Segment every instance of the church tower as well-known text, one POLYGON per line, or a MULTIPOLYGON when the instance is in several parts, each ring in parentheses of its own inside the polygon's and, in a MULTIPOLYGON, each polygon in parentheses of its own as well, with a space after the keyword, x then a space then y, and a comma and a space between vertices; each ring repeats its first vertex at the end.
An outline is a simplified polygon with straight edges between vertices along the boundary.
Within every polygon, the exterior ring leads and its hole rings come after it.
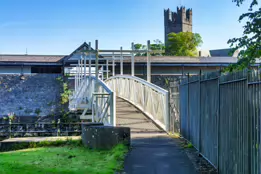
POLYGON ((166 45, 168 38, 168 34, 174 32, 174 33, 185 32, 192 32, 192 9, 187 9, 186 11, 185 7, 177 7, 177 12, 173 12, 169 10, 171 9, 164 10, 164 18, 165 36, 165 45, 166 45))

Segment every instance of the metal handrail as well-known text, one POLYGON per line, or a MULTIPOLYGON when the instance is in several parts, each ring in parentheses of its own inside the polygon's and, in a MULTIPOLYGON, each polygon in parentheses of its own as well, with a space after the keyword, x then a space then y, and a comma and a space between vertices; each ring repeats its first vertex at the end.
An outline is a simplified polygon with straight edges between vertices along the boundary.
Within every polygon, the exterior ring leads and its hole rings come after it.
POLYGON ((165 131, 169 131, 169 122, 170 124, 169 115, 169 93, 167 90, 163 89, 158 86, 148 82, 140 78, 134 76, 124 75, 114 76, 109 78, 105 81, 114 91, 118 97, 122 98, 133 104, 133 105, 137 107, 145 114, 149 117, 159 126, 165 131))
POLYGON ((103 81, 99 79, 98 78, 98 82, 108 94, 109 94, 113 93, 113 90, 103 81))
POLYGON ((135 76, 125 75, 116 75, 118 76, 114 76, 107 79, 104 81, 106 82, 111 79, 119 78, 123 78, 132 79, 149 87, 160 93, 162 93, 167 94, 168 92, 168 91, 152 83, 148 82, 145 80, 135 76))
POLYGON ((116 100, 115 95, 112 89, 103 81, 95 78, 97 80, 95 85, 96 85, 94 90, 92 93, 92 113, 93 121, 98 122, 103 122, 106 126, 107 124, 109 125, 116 126, 116 119, 115 104, 116 100))
POLYGON ((81 82, 79 86, 73 94, 70 100, 69 106, 70 110, 84 109, 82 116, 84 116, 85 115, 87 110, 91 110, 92 112, 92 121, 95 122, 102 122, 105 124, 113 125, 114 126, 116 125, 115 112, 115 99, 113 90, 105 83, 102 80, 98 79, 97 80, 95 76, 86 76, 81 82), (98 96, 102 96, 103 97, 98 97, 98 96), (84 106, 84 108, 81 107, 84 106))

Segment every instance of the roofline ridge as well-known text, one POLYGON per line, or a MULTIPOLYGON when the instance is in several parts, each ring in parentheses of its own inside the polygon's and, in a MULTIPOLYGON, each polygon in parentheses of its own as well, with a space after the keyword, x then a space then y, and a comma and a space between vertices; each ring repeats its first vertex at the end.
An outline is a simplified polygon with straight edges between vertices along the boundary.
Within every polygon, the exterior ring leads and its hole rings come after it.
POLYGON ((40 54, 0 54, 0 56, 68 56, 66 55, 54 55, 46 54, 48 55, 40 54))

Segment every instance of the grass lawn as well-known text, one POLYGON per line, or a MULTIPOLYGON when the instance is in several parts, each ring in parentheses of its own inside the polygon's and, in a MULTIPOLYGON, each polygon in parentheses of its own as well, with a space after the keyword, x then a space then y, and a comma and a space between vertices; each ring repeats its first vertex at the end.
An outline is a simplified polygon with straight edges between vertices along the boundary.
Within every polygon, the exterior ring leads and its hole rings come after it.
POLYGON ((116 172, 114 171, 122 167, 124 156, 127 152, 127 148, 123 145, 120 144, 113 149, 109 151, 100 151, 90 150, 85 148, 81 146, 68 146, 68 145, 57 147, 49 147, 31 148, 22 150, 7 152, 0 153, 0 174, 65 174, 110 174, 116 172))

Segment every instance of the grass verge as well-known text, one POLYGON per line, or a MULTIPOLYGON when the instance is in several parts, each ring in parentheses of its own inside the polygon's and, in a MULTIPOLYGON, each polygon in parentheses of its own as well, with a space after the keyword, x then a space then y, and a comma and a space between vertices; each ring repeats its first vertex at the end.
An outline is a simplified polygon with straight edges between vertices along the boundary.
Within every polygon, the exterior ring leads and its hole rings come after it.
POLYGON ((101 151, 91 150, 83 147, 79 141, 65 141, 44 142, 36 144, 31 145, 32 148, 22 150, 6 152, 0 153, 0 174, 11 174, 15 173, 26 174, 36 174, 34 173, 43 174, 81 174, 79 173, 88 174, 109 174, 121 169, 123 165, 124 158, 128 150, 127 147, 121 144, 118 145, 111 150, 107 151, 101 151))

